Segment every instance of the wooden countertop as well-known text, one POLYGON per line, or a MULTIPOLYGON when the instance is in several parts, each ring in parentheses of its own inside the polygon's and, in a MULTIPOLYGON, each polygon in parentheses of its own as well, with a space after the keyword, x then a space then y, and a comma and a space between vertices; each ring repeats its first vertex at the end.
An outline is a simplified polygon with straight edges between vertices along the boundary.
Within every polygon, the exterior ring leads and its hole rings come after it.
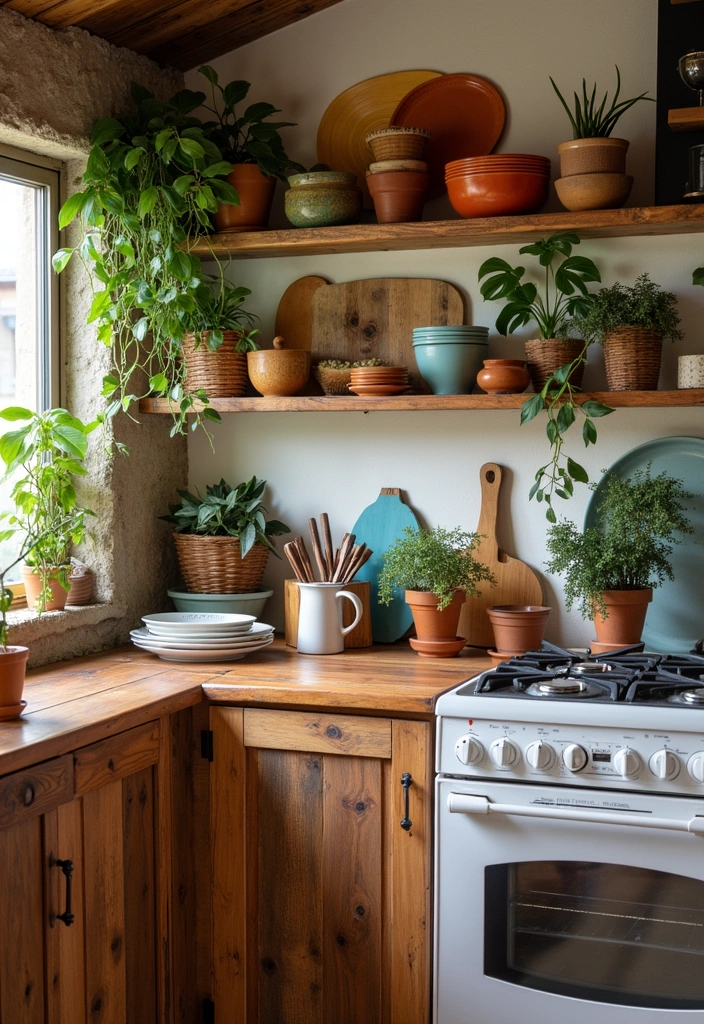
POLYGON ((213 702, 264 707, 323 708, 402 716, 431 717, 439 694, 491 666, 485 653, 468 648, 456 659, 422 659, 403 641, 396 645, 382 645, 325 657, 300 655, 278 638, 270 648, 236 663, 170 663, 130 646, 29 671, 23 696, 28 706, 20 719, 0 723, 0 776, 30 765, 206 700, 213 702))

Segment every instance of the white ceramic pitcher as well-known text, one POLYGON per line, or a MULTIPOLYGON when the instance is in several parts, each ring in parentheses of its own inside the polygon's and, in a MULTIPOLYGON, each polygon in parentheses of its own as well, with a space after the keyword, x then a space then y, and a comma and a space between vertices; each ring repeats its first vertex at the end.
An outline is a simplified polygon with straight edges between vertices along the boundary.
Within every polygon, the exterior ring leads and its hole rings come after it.
POLYGON ((332 654, 341 653, 344 649, 344 638, 359 622, 362 616, 363 608, 360 598, 355 594, 340 588, 338 583, 298 583, 300 596, 297 647, 299 653, 314 654, 332 654), (349 599, 355 607, 356 615, 351 625, 343 628, 342 603, 343 599, 349 599))

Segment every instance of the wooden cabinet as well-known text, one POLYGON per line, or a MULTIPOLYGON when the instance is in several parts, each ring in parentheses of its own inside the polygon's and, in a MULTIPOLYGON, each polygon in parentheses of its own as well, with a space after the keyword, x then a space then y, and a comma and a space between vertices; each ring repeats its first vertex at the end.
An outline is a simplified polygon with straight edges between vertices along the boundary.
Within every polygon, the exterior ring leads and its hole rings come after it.
POLYGON ((221 1024, 428 1024, 430 997, 432 727, 430 722, 323 713, 212 707, 211 833, 213 864, 213 957, 215 1018, 221 1024), (412 775, 409 797, 410 829, 400 827, 405 815, 403 773, 412 775))
POLYGON ((168 896, 170 881, 168 744, 160 743, 162 723, 155 721, 0 780, 0 1024, 167 1024, 171 1019, 170 994, 168 896), (58 917, 67 911, 70 890, 71 922, 58 917))

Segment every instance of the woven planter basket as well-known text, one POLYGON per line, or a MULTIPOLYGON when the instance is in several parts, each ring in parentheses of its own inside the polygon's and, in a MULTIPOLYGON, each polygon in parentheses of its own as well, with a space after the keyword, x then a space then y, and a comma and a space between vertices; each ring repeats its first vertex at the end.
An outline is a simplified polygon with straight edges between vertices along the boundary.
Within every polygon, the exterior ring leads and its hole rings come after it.
MULTIPOLYGON (((525 348, 527 360, 527 367, 536 393, 540 392, 551 375, 560 367, 571 362, 579 356, 583 349, 585 343, 581 340, 541 339, 525 341, 525 348)), ((574 370, 570 376, 570 384, 576 387, 581 387, 584 370, 583 364, 574 370)))
POLYGON ((622 391, 657 390, 659 381, 662 352, 662 337, 659 331, 638 327, 626 327, 604 334, 603 346, 608 387, 610 391, 622 391))
POLYGON ((326 395, 350 395, 347 385, 351 382, 351 368, 343 369, 322 368, 314 367, 314 377, 319 384, 326 395))
POLYGON ((175 533, 174 538, 178 560, 186 589, 194 593, 229 594, 259 592, 270 549, 262 544, 255 544, 243 560, 240 556, 240 542, 236 538, 180 533, 175 533))
POLYGON ((201 344, 196 348, 195 338, 194 334, 186 334, 183 339, 182 347, 187 370, 186 387, 189 391, 204 389, 210 397, 233 397, 245 395, 248 382, 246 354, 235 351, 235 347, 241 335, 239 331, 225 330, 223 344, 217 351, 211 351, 206 344, 207 331, 203 333, 201 344))

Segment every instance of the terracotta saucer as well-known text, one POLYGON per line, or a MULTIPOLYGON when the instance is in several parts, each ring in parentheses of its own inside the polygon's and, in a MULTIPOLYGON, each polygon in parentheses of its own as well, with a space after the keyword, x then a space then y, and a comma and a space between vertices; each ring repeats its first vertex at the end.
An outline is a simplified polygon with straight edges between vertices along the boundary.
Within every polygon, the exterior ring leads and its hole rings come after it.
POLYGON ((0 707, 0 721, 6 721, 18 718, 23 712, 27 705, 27 700, 22 700, 19 704, 12 706, 4 706, 0 707))
POLYGON ((408 390, 408 384, 403 384, 395 385, 389 384, 367 385, 357 385, 353 386, 349 384, 348 389, 357 395, 362 397, 373 396, 396 395, 408 390))
POLYGON ((635 648, 634 653, 641 652, 645 649, 644 641, 634 645, 610 643, 601 643, 596 640, 590 641, 590 654, 606 654, 626 648, 635 648))
POLYGON ((409 642, 411 646, 421 657, 444 658, 457 656, 466 645, 466 639, 457 636, 454 640, 442 641, 427 640, 423 641, 416 638, 409 638, 409 642))
POLYGON ((525 651, 499 652, 493 649, 488 649, 486 653, 496 665, 514 658, 520 657, 526 653, 525 651))

